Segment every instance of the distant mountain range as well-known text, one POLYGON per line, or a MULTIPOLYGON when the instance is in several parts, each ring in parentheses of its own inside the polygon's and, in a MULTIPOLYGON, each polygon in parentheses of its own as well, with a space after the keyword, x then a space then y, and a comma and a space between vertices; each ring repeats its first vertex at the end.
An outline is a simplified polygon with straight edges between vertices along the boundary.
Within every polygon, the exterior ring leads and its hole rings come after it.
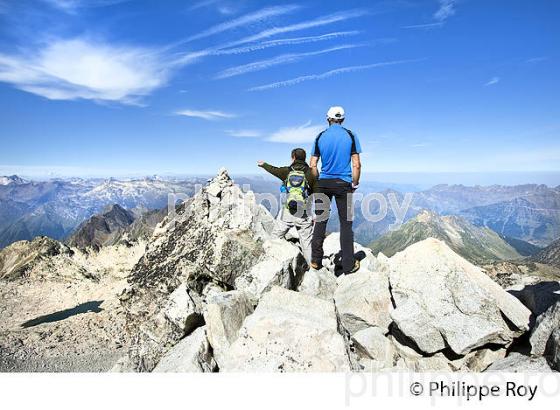
POLYGON ((460 216, 440 216, 432 211, 424 210, 399 228, 386 234, 369 245, 375 254, 381 252, 390 257, 417 242, 430 238, 434 238, 442 240, 454 251, 475 264, 481 264, 499 260, 514 260, 522 257, 516 249, 505 241, 495 232, 485 227, 477 227, 460 216))
POLYGON ((519 238, 532 243, 543 246, 548 244, 553 239, 560 237, 560 198, 558 203, 547 205, 530 201, 524 198, 516 198, 509 201, 494 204, 479 206, 464 210, 460 214, 467 218, 473 223, 479 226, 486 226, 501 234, 511 237, 519 238))
POLYGON ((106 206, 115 204, 139 214, 149 210, 160 209, 167 206, 168 194, 177 193, 192 195, 197 184, 204 184, 207 179, 195 178, 183 180, 162 180, 155 177, 135 180, 118 180, 114 179, 102 180, 77 179, 14 183, 0 185, 0 248, 19 240, 29 240, 37 236, 44 235, 59 240, 64 239, 74 231, 78 225, 93 215, 102 211, 106 206))
MULTIPOLYGON (((152 229, 150 218, 159 218, 157 211, 167 206, 168 193, 180 193, 192 195, 197 184, 204 184, 207 179, 194 177, 179 179, 154 177, 139 179, 54 179, 47 181, 28 181, 15 175, 0 178, 0 249, 17 240, 29 240, 41 234, 59 240, 67 239, 86 219, 103 212, 106 206, 117 205, 133 213, 137 219, 141 214, 148 230, 152 229)), ((529 255, 538 250, 530 245, 544 247, 560 237, 560 188, 534 184, 513 186, 484 186, 438 185, 426 190, 413 192, 413 200, 405 215, 404 222, 414 217, 423 209, 431 210, 441 215, 458 215, 478 227, 488 227, 497 233, 523 256, 529 255)), ((357 205, 354 222, 355 240, 363 244, 368 244, 395 228, 396 218, 390 206, 386 217, 379 221, 369 221, 357 205)), ((242 177, 235 180, 241 186, 247 185, 256 193, 270 193, 278 198, 280 181, 258 177, 242 177)), ((405 193, 388 187, 393 185, 365 181, 357 192, 364 194, 379 192, 386 197, 390 194, 394 195, 398 203, 402 204, 405 193)), ((368 212, 375 215, 381 210, 378 201, 371 201, 368 212)), ((335 211, 328 225, 331 232, 339 230, 335 211)), ((400 184, 393 186, 404 190, 414 187, 400 184)), ((139 221, 135 229, 142 229, 139 221)))
POLYGON ((502 186, 496 185, 484 187, 480 186, 468 187, 461 185, 439 185, 427 190, 415 194, 414 206, 433 210, 444 215, 454 214, 463 216, 477 226, 487 226, 498 233, 508 237, 520 239, 541 246, 546 246, 560 236, 560 187, 549 187, 545 185, 527 184, 515 186, 502 186))
MULTIPOLYGON (((489 228, 511 241, 517 239, 541 247, 545 246, 560 237, 560 188, 534 184, 513 186, 502 186, 498 185, 488 186, 438 185, 427 190, 411 193, 413 197, 412 203, 406 214, 404 223, 425 208, 442 215, 457 215, 463 217, 476 226, 489 228)), ((359 205, 356 209, 354 223, 355 238, 360 243, 367 244, 380 237, 391 229, 396 221, 392 208, 388 207, 386 218, 380 221, 373 221, 366 219, 359 205)), ((403 203, 404 194, 394 190, 386 190, 379 192, 386 197, 390 194, 394 194, 399 204, 403 203)), ((369 213, 376 215, 380 209, 378 201, 371 201, 369 213)), ((338 224, 335 216, 329 225, 330 230, 337 230, 338 224)), ((534 248, 528 248, 524 253, 531 253, 534 248)), ((360 188, 359 193, 368 193, 360 188)))

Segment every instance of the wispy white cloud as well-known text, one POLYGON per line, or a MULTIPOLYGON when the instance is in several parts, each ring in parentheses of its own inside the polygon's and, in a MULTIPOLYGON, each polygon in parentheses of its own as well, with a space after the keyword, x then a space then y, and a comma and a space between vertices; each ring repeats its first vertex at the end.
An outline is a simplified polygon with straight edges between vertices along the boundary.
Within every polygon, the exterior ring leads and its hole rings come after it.
POLYGON ((282 128, 272 134, 267 140, 272 142, 287 143, 293 144, 294 143, 299 143, 312 142, 314 139, 325 127, 320 125, 311 125, 310 121, 300 126, 288 127, 282 128))
POLYGON ((456 0, 439 0, 439 6, 438 10, 434 14, 433 18, 440 22, 443 22, 456 13, 456 9, 455 8, 456 4, 456 0))
POLYGON ((497 84, 499 81, 500 83, 500 77, 494 76, 496 77, 492 77, 489 81, 484 84, 486 86, 491 86, 497 84))
MULTIPOLYGON (((186 65, 197 63, 210 56, 245 53, 271 47, 327 40, 357 34, 357 31, 343 31, 305 37, 268 40, 270 36, 332 24, 366 14, 364 10, 351 10, 324 16, 290 25, 265 30, 254 35, 206 49, 184 53, 177 52, 176 47, 184 41, 157 48, 127 45, 84 37, 47 39, 34 46, 10 53, 0 53, 0 82, 6 82, 21 90, 51 99, 62 100, 84 99, 132 104, 138 104, 143 97, 166 85, 173 74, 186 65)), ((265 8, 217 25, 192 36, 188 40, 199 39, 237 28, 260 23, 272 17, 289 13, 299 9, 299 5, 283 5, 265 8)), ((61 9, 69 11, 81 8, 113 4, 127 0, 44 0, 61 9)), ((252 71, 260 69, 268 64, 281 64, 304 56, 288 55, 273 61, 255 63, 238 69, 252 71)), ((232 76, 233 70, 223 75, 232 76)))
MULTIPOLYGON (((239 54, 261 50, 272 47, 295 45, 307 43, 311 43, 330 40, 359 34, 361 31, 347 31, 327 33, 321 35, 281 39, 264 41, 254 44, 242 47, 221 49, 212 54, 219 55, 239 54)), ((384 41, 388 42, 394 39, 380 39, 375 41, 383 42, 384 41)))
MULTIPOLYGON (((219 55, 238 54, 255 51, 271 47, 285 45, 293 45, 301 43, 331 39, 337 36, 348 35, 355 32, 345 32, 326 34, 324 38, 317 36, 295 39, 284 39, 261 41, 273 36, 327 25, 353 18, 367 14, 365 10, 351 10, 346 12, 336 13, 328 15, 286 26, 276 27, 262 31, 253 35, 244 37, 240 39, 227 42, 203 50, 195 51, 191 51, 178 55, 177 60, 178 63, 189 62, 195 61, 208 56, 219 55), (248 45, 243 47, 238 46, 248 45)), ((281 14, 290 12, 297 9, 298 6, 283 6, 284 8, 278 7, 277 11, 262 11, 270 9, 264 9, 257 12, 246 15, 232 21, 220 24, 186 39, 175 43, 168 46, 167 49, 172 49, 186 42, 196 39, 223 32, 239 26, 246 25, 259 17, 260 15, 277 13, 281 14)))
POLYGON ((323 73, 307 75, 298 77, 288 80, 276 82, 250 88, 249 91, 260 91, 277 88, 295 85, 305 81, 318 80, 322 80, 341 74, 367 70, 370 69, 409 63, 423 61, 420 59, 415 59, 413 60, 400 60, 377 63, 365 65, 348 66, 328 71, 323 73))
POLYGON ((202 110, 183 109, 174 113, 177 115, 183 116, 203 119, 208 120, 214 120, 235 118, 237 115, 216 110, 202 110))
POLYGON ((409 29, 431 29, 438 28, 443 26, 443 22, 435 22, 433 23, 419 24, 413 25, 403 26, 400 28, 409 29))
POLYGON ((102 7, 107 6, 113 5, 124 2, 128 1, 130 0, 44 0, 42 1, 58 9, 68 13, 74 13, 78 10, 84 8, 102 7))
POLYGON ((211 8, 217 10, 221 14, 225 15, 234 13, 238 10, 237 6, 239 2, 219 0, 203 0, 194 3, 188 10, 191 11, 195 11, 204 8, 211 8))
POLYGON ((83 39, 55 40, 35 52, 26 50, 17 55, 0 54, 0 81, 10 83, 19 89, 51 99, 58 100, 88 99, 102 101, 116 101, 126 103, 135 103, 141 97, 166 84, 171 68, 165 58, 154 50, 144 48, 112 45, 83 39))
POLYGON ((240 129, 238 130, 226 130, 225 132, 229 135, 233 137, 242 138, 257 138, 262 136, 262 132, 258 130, 250 129, 240 129))
MULTIPOLYGON (((229 42, 205 49, 196 51, 192 51, 179 55, 175 60, 177 64, 192 63, 203 59, 210 56, 216 56, 233 55, 249 53, 273 47, 295 45, 335 39, 341 37, 349 36, 359 34, 359 31, 346 31, 344 32, 336 32, 313 36, 263 41, 248 45, 239 47, 232 47, 240 44, 237 42, 229 42)), ((370 45, 394 43, 396 38, 379 38, 369 42, 370 45)))
POLYGON ((429 146, 430 144, 426 142, 421 142, 419 143, 411 144, 410 147, 415 148, 423 148, 429 146))
POLYGON ((527 60, 526 59, 526 63, 531 64, 535 64, 543 62, 549 59, 547 58, 549 57, 533 57, 535 58, 531 58, 527 60))
POLYGON ((326 49, 308 52, 285 54, 271 58, 229 68, 217 74, 215 78, 220 79, 228 78, 252 72, 259 71, 278 65, 293 63, 297 62, 305 58, 342 50, 363 46, 363 44, 348 44, 328 48, 326 49))
POLYGON ((285 26, 274 27, 233 42, 228 46, 232 47, 243 44, 254 42, 275 36, 281 34, 305 30, 323 26, 363 16, 368 14, 367 10, 359 9, 355 9, 342 12, 338 12, 313 19, 285 26))
POLYGON ((188 42, 207 37, 241 27, 264 21, 269 18, 293 12, 301 7, 297 5, 284 5, 280 6, 276 6, 264 8, 229 21, 224 22, 209 28, 187 38, 183 42, 188 42))
POLYGON ((200 9, 215 5, 221 0, 201 0, 203 1, 198 1, 193 3, 189 8, 191 11, 200 9))

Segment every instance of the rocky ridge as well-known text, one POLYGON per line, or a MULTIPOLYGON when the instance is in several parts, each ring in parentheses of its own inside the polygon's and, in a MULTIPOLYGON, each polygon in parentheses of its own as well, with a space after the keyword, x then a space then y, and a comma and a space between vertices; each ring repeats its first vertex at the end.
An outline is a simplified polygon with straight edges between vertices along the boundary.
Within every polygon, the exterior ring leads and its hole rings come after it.
POLYGON ((120 296, 132 342, 127 354, 121 358, 113 371, 390 371, 394 370, 431 371, 482 371, 507 356, 531 326, 532 314, 520 301, 497 284, 480 269, 458 255, 442 241, 431 238, 419 242, 388 258, 381 253, 376 258, 370 250, 355 244, 356 255, 361 261, 361 269, 353 275, 337 277, 339 256, 338 234, 330 234, 325 241, 325 259, 321 271, 307 270, 297 244, 270 238, 273 218, 264 208, 256 204, 252 192, 242 192, 223 169, 204 189, 179 207, 176 218, 167 217, 157 229, 144 255, 132 270, 128 285, 120 296))
POLYGON ((531 258, 533 261, 548 264, 560 268, 560 239, 558 239, 542 250, 531 258))
POLYGON ((456 216, 441 216, 432 211, 424 210, 397 229, 389 232, 369 245, 375 254, 382 251, 386 256, 391 256, 415 243, 428 238, 435 238, 444 242, 454 251, 473 263, 482 263, 499 260, 512 260, 522 258, 516 250, 497 234, 490 229, 478 227, 473 225, 463 218, 456 216))
POLYGON ((80 224, 74 233, 68 238, 68 244, 75 247, 82 248, 92 247, 98 249, 104 246, 116 244, 120 239, 125 231, 135 220, 135 215, 117 204, 114 204, 106 209, 100 214, 95 215, 80 224))

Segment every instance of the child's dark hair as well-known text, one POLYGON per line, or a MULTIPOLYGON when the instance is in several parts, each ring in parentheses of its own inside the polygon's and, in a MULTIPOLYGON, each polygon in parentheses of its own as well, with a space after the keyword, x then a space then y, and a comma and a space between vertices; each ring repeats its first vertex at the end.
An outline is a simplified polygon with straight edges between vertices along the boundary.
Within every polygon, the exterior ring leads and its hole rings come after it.
POLYGON ((305 161, 306 159, 306 152, 304 149, 300 148, 297 148, 292 150, 291 154, 293 159, 298 160, 305 161))

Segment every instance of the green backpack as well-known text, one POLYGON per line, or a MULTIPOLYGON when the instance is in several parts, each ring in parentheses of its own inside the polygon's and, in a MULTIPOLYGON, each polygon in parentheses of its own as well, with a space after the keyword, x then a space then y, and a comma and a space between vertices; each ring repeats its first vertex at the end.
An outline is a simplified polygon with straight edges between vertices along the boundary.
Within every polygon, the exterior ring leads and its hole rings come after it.
POLYGON ((285 184, 287 194, 285 207, 294 212, 301 209, 302 210, 306 209, 309 187, 307 179, 304 171, 297 171, 292 169, 289 173, 286 179, 285 184))

